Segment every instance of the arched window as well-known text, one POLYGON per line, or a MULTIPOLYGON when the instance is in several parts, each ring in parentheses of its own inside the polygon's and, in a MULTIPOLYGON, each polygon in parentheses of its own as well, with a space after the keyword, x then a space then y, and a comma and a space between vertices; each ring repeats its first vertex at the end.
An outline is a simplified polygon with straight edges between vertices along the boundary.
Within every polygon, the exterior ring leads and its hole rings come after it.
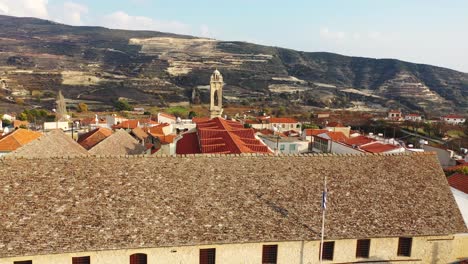
POLYGON ((219 106, 219 98, 217 89, 214 93, 214 106, 219 106))
POLYGON ((135 253, 137 254, 130 255, 130 264, 147 264, 147 255, 142 253, 135 253))

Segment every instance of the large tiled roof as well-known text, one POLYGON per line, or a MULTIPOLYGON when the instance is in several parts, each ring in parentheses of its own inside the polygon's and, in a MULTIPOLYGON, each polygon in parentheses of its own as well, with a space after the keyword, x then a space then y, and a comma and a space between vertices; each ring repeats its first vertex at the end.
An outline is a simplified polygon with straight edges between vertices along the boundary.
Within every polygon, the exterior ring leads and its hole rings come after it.
POLYGON ((361 146, 360 147, 361 150, 372 153, 381 153, 391 151, 400 148, 399 146, 394 145, 390 144, 386 144, 379 142, 375 142, 361 146))
POLYGON ((283 118, 277 118, 273 117, 268 119, 269 123, 298 123, 298 121, 294 118, 285 117, 283 118))
POLYGON ((468 175, 462 174, 463 173, 459 173, 455 174, 451 175, 453 176, 448 177, 448 181, 450 186, 463 192, 467 194, 468 194, 468 175))
POLYGON ((38 138, 42 135, 42 133, 25 129, 19 128, 5 135, 1 136, 0 137, 0 152, 11 152, 38 138))
POLYGON ((268 147, 255 137, 254 130, 249 128, 244 128, 242 124, 238 122, 227 120, 217 117, 205 122, 197 123, 197 131, 201 153, 220 153, 224 154, 255 153, 270 153, 268 147))
POLYGON ((312 240, 320 240, 321 218, 321 196, 324 175, 328 177, 328 201, 325 239, 346 239, 407 236, 446 235, 467 231, 442 170, 434 153, 389 156, 377 155, 309 155, 299 156, 221 155, 174 157, 89 157, 58 159, 0 159, 0 257, 114 249, 230 243, 312 240))
POLYGON ((89 150, 89 154, 96 155, 135 155, 145 153, 146 147, 139 143, 139 142, 123 129, 121 129, 116 132, 99 143, 89 150))
POLYGON ((201 153, 197 134, 196 132, 188 132, 190 133, 186 133, 182 134, 182 138, 176 143, 176 153, 179 154, 194 154, 201 153))
POLYGON ((88 150, 103 140, 112 135, 112 130, 105 128, 97 128, 95 129, 90 131, 84 134, 80 135, 77 142, 83 147, 88 150))
POLYGON ((61 129, 53 130, 44 134, 40 137, 32 141, 20 148, 9 154, 9 155, 13 156, 17 156, 35 158, 48 158, 52 157, 75 156, 83 156, 88 154, 86 150, 75 141, 70 136, 65 134, 61 129))

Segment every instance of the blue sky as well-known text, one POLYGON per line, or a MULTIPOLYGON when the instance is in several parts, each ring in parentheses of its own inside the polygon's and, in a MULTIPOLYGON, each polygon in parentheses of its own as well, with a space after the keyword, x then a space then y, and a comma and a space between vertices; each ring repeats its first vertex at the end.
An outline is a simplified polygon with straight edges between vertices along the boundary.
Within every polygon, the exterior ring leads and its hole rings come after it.
POLYGON ((468 1, 464 0, 294 0, 237 0, 225 1, 203 0, 115 0, 111 1, 99 0, 0 0, 0 14, 41 17, 73 25, 98 25, 116 28, 156 30, 214 38, 222 40, 239 40, 306 51, 327 51, 348 55, 378 58, 392 58, 447 67, 462 71, 468 72, 468 1))

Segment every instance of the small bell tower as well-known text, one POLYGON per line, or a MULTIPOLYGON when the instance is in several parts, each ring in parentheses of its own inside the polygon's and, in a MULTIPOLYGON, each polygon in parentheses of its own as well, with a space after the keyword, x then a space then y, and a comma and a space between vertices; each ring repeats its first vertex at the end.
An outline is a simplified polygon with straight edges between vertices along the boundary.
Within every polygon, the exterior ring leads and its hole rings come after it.
POLYGON ((223 78, 220 72, 216 69, 211 76, 210 83, 210 118, 219 117, 221 117, 223 111, 222 104, 222 89, 224 84, 223 79, 223 78))

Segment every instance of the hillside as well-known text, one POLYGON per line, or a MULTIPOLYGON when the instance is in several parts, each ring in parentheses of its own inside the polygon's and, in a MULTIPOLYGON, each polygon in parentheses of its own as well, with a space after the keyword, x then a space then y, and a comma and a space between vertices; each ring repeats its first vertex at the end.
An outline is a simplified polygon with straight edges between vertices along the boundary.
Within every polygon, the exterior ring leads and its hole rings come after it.
POLYGON ((242 42, 230 42, 157 32, 114 30, 98 27, 74 27, 38 19, 0 16, 1 29, 0 34, 0 110, 10 110, 19 107, 18 103, 33 106, 51 107, 57 90, 62 90, 70 106, 82 101, 88 103, 91 108, 100 109, 112 106, 112 102, 123 97, 138 104, 162 106, 174 103, 206 102, 209 76, 215 67, 223 73, 226 84, 224 98, 226 103, 269 106, 287 105, 358 109, 381 107, 401 107, 413 110, 441 112, 468 112, 468 74, 443 68, 388 59, 374 59, 344 56, 330 53, 303 52, 242 42))

